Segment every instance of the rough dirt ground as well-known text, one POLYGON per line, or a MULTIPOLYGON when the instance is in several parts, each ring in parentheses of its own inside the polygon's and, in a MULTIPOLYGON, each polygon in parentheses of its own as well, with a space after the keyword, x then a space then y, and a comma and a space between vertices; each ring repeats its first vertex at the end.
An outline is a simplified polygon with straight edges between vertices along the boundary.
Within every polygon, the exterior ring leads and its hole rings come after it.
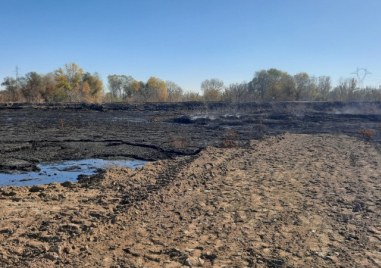
POLYGON ((252 142, 244 148, 220 148, 208 147, 197 155, 153 162, 138 170, 120 169, 109 170, 92 179, 84 178, 75 184, 54 184, 29 188, 8 187, 0 189, 0 267, 11 267, 234 267, 381 267, 381 153, 373 145, 347 136, 286 134, 252 142))

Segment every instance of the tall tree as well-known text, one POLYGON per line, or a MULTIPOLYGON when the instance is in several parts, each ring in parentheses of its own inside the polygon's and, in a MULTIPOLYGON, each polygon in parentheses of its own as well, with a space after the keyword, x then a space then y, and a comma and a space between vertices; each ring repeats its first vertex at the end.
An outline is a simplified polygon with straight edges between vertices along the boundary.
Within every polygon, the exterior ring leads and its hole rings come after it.
POLYGON ((276 100, 281 101, 291 100, 295 100, 296 96, 296 92, 295 83, 292 77, 287 73, 274 68, 270 69, 257 72, 255 76, 249 85, 250 91, 261 100, 266 101, 276 100))
POLYGON ((121 100, 129 98, 131 98, 134 92, 134 90, 132 86, 135 80, 132 76, 121 75, 117 75, 113 74, 115 75, 109 75, 108 78, 108 83, 110 91, 114 98, 121 100))
POLYGON ((81 96, 81 92, 82 80, 84 72, 78 65, 74 63, 65 64, 65 66, 55 71, 55 76, 57 91, 57 97, 63 101, 80 101, 81 96))
POLYGON ((241 82, 243 83, 238 83, 230 84, 229 86, 225 91, 223 95, 223 99, 228 101, 237 102, 243 102, 248 101, 250 100, 249 89, 249 85, 245 82, 241 82))
POLYGON ((163 102, 167 101, 168 97, 168 93, 166 85, 166 83, 162 80, 158 78, 154 77, 150 77, 147 82, 145 88, 145 93, 146 101, 156 101, 163 102))
POLYGON ((81 101, 84 102, 88 103, 92 102, 91 94, 90 93, 91 89, 89 83, 86 81, 85 80, 82 84, 81 93, 81 101))
POLYGON ((253 96, 258 99, 263 101, 265 98, 266 93, 271 83, 270 78, 267 71, 266 70, 257 71, 253 79, 249 83, 249 90, 253 96))
POLYGON ((175 83, 171 81, 166 81, 166 85, 168 93, 168 101, 173 102, 178 102, 182 100, 183 92, 183 90, 180 86, 175 83))
POLYGON ((352 78, 353 79, 348 79, 340 81, 340 82, 333 90, 330 94, 331 95, 331 99, 341 101, 351 101, 355 100, 355 92, 357 88, 357 82, 356 80, 352 78))
POLYGON ((128 99, 132 100, 136 95, 140 89, 142 85, 131 76, 127 76, 123 88, 123 99, 128 100, 128 99))
POLYGON ((61 98, 57 97, 58 93, 56 84, 57 84, 54 73, 48 73, 42 77, 42 84, 43 84, 41 92, 42 98, 47 102, 52 102, 59 101, 59 99, 61 98))
POLYGON ((222 95, 222 91, 224 90, 224 85, 223 81, 219 79, 214 78, 212 79, 204 80, 201 84, 201 89, 203 92, 205 102, 206 101, 218 101, 220 100, 222 95))
POLYGON ((84 98, 91 102, 99 102, 102 100, 103 94, 103 83, 98 74, 96 72, 95 74, 85 73, 82 80, 83 80, 82 89, 83 91, 87 88, 88 93, 84 94, 84 98))
POLYGON ((303 72, 304 73, 299 73, 295 75, 294 74, 295 88, 295 100, 307 100, 309 97, 310 84, 311 80, 308 74, 303 72))
POLYGON ((18 102, 22 101, 22 93, 20 90, 20 80, 17 80, 11 77, 5 77, 1 85, 5 87, 6 94, 5 95, 5 99, 8 101, 14 102, 18 102))
POLYGON ((42 101, 42 97, 41 93, 44 91, 43 86, 43 77, 37 73, 35 72, 30 72, 25 75, 25 82, 22 87, 22 92, 27 102, 38 102, 42 101))
POLYGON ((331 78, 327 76, 319 76, 317 80, 317 98, 314 100, 323 101, 327 101, 329 97, 329 94, 332 88, 331 82, 331 78))

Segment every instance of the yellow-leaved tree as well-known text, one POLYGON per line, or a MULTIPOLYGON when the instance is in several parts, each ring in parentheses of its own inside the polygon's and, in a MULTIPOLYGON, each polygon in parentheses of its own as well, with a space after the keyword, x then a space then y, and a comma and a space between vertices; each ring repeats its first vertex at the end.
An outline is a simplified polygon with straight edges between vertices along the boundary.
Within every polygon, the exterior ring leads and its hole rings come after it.
POLYGON ((103 83, 98 74, 96 72, 95 74, 85 73, 82 79, 83 83, 82 85, 83 97, 83 101, 88 102, 96 103, 100 103, 102 101, 104 92, 103 87, 103 83))
POLYGON ((158 78, 154 77, 150 77, 147 82, 146 85, 146 89, 147 93, 148 101, 156 101, 163 102, 167 101, 168 97, 168 93, 166 83, 162 80, 158 78))

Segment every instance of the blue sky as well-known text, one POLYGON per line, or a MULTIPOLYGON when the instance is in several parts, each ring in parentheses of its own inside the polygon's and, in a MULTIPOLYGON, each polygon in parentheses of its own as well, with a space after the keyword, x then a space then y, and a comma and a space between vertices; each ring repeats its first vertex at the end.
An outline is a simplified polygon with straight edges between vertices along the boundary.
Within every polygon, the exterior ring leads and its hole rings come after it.
POLYGON ((351 73, 358 67, 366 67, 372 74, 367 77, 365 84, 381 85, 381 0, 375 0, 137 0, 133 1, 127 0, 0 0, 0 82, 6 76, 14 76, 17 65, 21 75, 31 71, 46 73, 54 70, 70 62, 75 62, 87 71, 99 73, 105 82, 108 74, 130 74, 136 79, 145 81, 151 76, 174 81, 187 90, 199 90, 202 80, 210 78, 221 78, 226 84, 251 80, 255 71, 275 67, 293 74, 303 71, 315 76, 330 75, 335 83, 341 78, 352 77, 351 73))

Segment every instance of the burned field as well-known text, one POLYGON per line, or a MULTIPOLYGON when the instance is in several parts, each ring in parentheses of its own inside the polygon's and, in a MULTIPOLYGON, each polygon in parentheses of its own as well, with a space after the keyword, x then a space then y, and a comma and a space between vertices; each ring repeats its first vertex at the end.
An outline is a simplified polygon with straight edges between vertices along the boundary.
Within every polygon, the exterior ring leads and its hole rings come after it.
POLYGON ((381 141, 381 103, 300 103, 290 102, 288 103, 250 103, 238 105, 223 103, 204 104, 198 103, 129 105, 118 104, 88 105, 73 104, 69 105, 4 105, 0 107, 0 170, 7 172, 13 170, 34 170, 37 163, 53 161, 91 158, 114 159, 132 158, 146 160, 154 160, 172 158, 178 156, 195 154, 207 146, 228 147, 232 145, 244 145, 253 139, 257 139, 267 135, 273 135, 285 133, 300 133, 315 134, 320 133, 345 134, 378 143, 381 141))
POLYGON ((29 187, 0 186, 0 267, 273 267, 381 267, 381 195, 380 178, 381 154, 379 145, 381 138, 379 103, 307 103, 245 104, 238 106, 217 103, 206 105, 199 103, 180 104, 118 105, 89 106, 81 105, 18 107, 1 107, 1 170, 34 170, 37 163, 60 160, 94 158, 111 159, 135 158, 152 161, 137 169, 114 167, 93 176, 81 177, 77 183, 54 183, 29 187))

